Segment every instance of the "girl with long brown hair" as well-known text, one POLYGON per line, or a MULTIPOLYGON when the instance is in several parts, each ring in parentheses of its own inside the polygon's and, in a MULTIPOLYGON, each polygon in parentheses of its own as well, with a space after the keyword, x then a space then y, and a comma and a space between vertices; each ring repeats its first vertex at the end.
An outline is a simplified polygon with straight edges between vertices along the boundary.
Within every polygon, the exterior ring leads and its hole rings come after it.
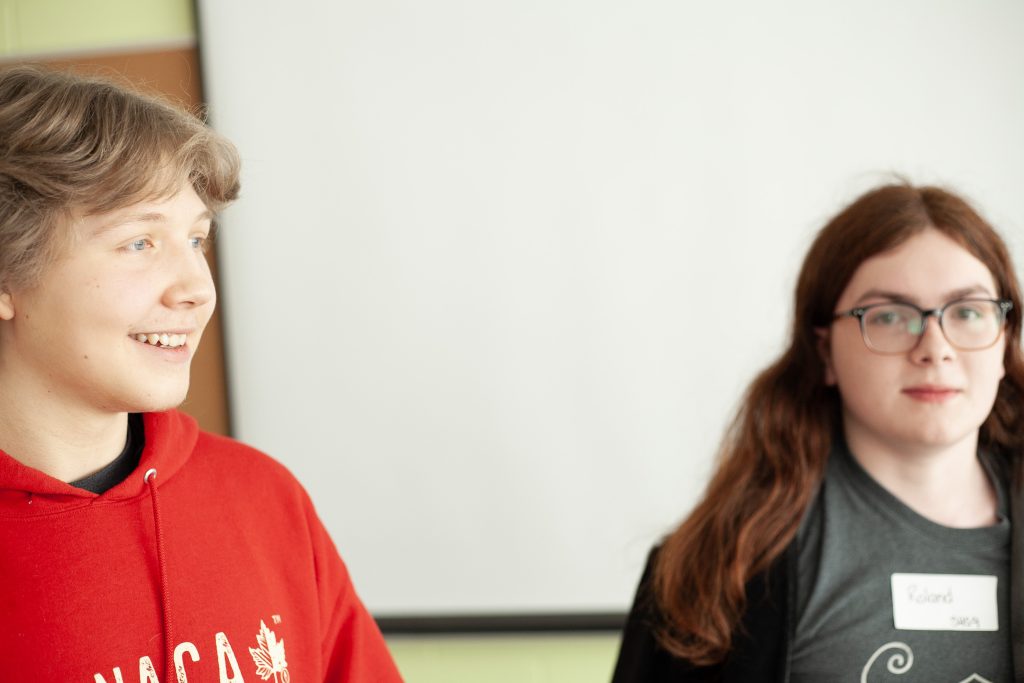
POLYGON ((1020 344, 1022 303, 1014 268, 1003 240, 965 200, 944 189, 899 183, 876 188, 855 200, 821 229, 805 258, 796 287, 793 323, 788 350, 753 381, 721 446, 718 465, 702 500, 650 556, 624 634, 613 683, 675 681, 780 682, 901 680, 939 682, 1024 680, 1024 530, 1021 455, 1024 444, 1024 365, 1020 344))

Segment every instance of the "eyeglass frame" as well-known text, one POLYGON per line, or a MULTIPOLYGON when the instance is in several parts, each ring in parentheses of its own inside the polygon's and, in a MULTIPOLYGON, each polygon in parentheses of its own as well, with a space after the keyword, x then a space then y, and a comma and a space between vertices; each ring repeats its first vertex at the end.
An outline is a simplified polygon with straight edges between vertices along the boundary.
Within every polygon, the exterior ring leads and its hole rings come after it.
POLYGON ((943 338, 952 346, 961 351, 980 351, 990 348, 997 343, 1007 320, 1007 315, 1013 308, 1013 302, 1007 298, 999 299, 977 298, 967 297, 948 302, 939 308, 924 309, 912 303, 903 301, 894 301, 867 305, 858 307, 845 311, 833 314, 832 322, 849 317, 857 318, 862 339, 869 350, 880 355, 897 355, 913 351, 919 345, 927 330, 928 318, 933 316, 937 319, 943 338), (963 348, 952 342, 946 333, 943 322, 943 315, 950 306, 969 301, 988 302, 998 305, 1001 318, 1001 329, 992 342, 985 346, 976 348, 963 348), (903 351, 882 351, 872 346, 868 338, 864 323, 864 316, 872 308, 894 305, 893 304, 903 305, 914 309, 921 315, 921 329, 913 346, 903 351))

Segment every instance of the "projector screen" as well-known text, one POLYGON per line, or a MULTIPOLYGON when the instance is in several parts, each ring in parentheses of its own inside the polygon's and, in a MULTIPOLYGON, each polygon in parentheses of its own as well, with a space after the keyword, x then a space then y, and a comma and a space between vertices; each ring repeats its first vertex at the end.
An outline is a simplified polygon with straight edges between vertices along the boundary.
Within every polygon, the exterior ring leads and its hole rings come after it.
POLYGON ((221 217, 220 251, 234 434, 284 462, 307 486, 368 607, 379 617, 622 613, 628 609, 647 549, 691 509, 706 482, 722 432, 751 377, 783 349, 798 265, 817 228, 855 195, 900 173, 913 181, 947 184, 972 199, 1008 240, 1019 261, 1024 237, 1024 2, 708 2, 591 0, 290 2, 210 0, 200 2, 201 53, 212 125, 236 142, 244 162, 242 198, 221 217))

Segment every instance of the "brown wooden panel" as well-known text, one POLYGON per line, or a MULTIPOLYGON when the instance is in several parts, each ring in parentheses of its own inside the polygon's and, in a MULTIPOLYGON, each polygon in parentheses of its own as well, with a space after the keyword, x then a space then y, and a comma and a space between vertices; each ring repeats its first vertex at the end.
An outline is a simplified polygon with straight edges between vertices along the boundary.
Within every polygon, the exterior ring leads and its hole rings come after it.
POLYGON ((193 46, 183 48, 149 51, 140 51, 51 58, 33 58, 34 62, 54 67, 94 74, 99 74, 124 81, 138 89, 165 97, 190 108, 202 105, 201 82, 197 51, 193 46))
MULTIPOLYGON (((32 62, 52 67, 87 73, 97 73, 113 78, 123 80, 141 90, 163 96, 194 110, 202 105, 200 77, 197 52, 194 48, 177 49, 69 57, 49 59, 33 57, 32 62)), ((226 383, 222 321, 218 310, 214 314, 204 334, 203 340, 193 360, 190 392, 181 409, 195 417, 204 430, 230 435, 230 424, 226 383)), ((208 258, 215 283, 219 283, 215 247, 209 250, 208 258)))

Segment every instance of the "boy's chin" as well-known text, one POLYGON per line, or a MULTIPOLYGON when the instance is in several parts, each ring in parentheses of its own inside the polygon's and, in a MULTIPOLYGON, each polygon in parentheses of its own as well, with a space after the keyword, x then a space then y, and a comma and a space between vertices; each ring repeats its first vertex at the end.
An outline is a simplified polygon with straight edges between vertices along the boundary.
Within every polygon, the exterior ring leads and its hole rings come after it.
POLYGON ((124 408, 122 412, 136 413, 157 412, 161 412, 177 408, 185 402, 188 387, 186 386, 183 390, 163 392, 161 395, 150 395, 143 397, 137 397, 124 408))

